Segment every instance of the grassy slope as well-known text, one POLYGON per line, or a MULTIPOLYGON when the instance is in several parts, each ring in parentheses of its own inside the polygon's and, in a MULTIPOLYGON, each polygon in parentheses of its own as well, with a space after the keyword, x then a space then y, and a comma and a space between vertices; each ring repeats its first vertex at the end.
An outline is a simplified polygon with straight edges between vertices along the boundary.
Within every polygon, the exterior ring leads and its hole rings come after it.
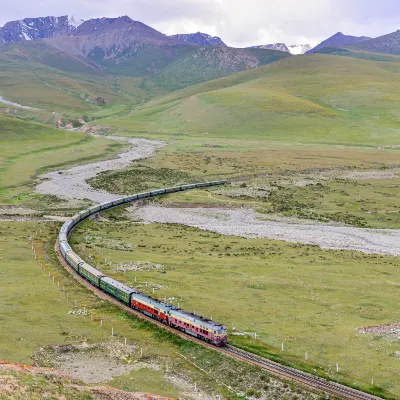
POLYGON ((50 41, 35 41, 4 46, 0 52, 0 94, 9 100, 39 108, 75 115, 87 114, 97 118, 129 112, 129 105, 137 105, 158 95, 167 93, 200 82, 235 73, 249 67, 248 57, 261 65, 275 61, 283 57, 287 57, 286 53, 265 50, 255 51, 236 49, 199 49, 194 46, 143 47, 133 56, 128 57, 118 64, 113 60, 98 59, 94 57, 83 60, 68 49, 64 52, 52 46, 50 41), (99 97, 104 97, 109 108, 99 105, 93 100, 99 97), (97 67, 101 64, 107 69, 102 71, 97 67))
POLYGON ((325 47, 321 49, 316 53, 323 54, 345 56, 374 61, 385 61, 400 62, 400 56, 392 55, 393 54, 382 53, 370 52, 359 49, 355 47, 325 47))
POLYGON ((79 242, 79 252, 86 257, 91 253, 93 262, 106 273, 152 294, 152 288, 156 287, 156 296, 178 299, 180 305, 226 323, 231 333, 233 324, 239 332, 257 332, 259 341, 253 342, 231 335, 230 340, 242 345, 251 345, 272 355, 276 358, 310 369, 312 361, 334 379, 341 379, 369 389, 370 376, 374 376, 376 384, 394 395, 400 394, 400 388, 395 371, 398 363, 394 353, 398 348, 398 340, 358 334, 356 328, 397 321, 400 316, 396 301, 399 276, 399 259, 345 251, 326 251, 313 246, 292 244, 264 239, 247 239, 223 236, 177 225, 138 225, 120 220, 101 225, 89 223, 72 236, 74 243, 79 242), (116 272, 116 267, 134 260, 143 260, 164 265, 166 270, 127 270, 125 274, 116 272), (117 243, 133 243, 132 249, 116 250, 117 243), (95 249, 99 249, 110 261, 106 265, 95 249), (340 374, 335 373, 336 361, 341 366, 340 374), (281 342, 285 342, 285 354, 280 352, 281 342), (307 350, 310 362, 302 361, 307 350))
MULTIPOLYGON (((195 381, 200 390, 222 395, 226 398, 229 393, 231 400, 239 400, 240 396, 236 396, 234 392, 244 392, 251 388, 255 391, 263 390, 274 398, 286 396, 291 399, 295 392, 304 394, 301 399, 306 400, 314 398, 302 390, 271 379, 268 374, 257 369, 234 361, 207 349, 180 339, 124 313, 107 302, 101 301, 80 285, 62 268, 53 251, 54 243, 53 238, 60 227, 60 223, 16 222, 0 222, 0 271, 2 282, 2 289, 0 293, 0 321, 2 325, 0 332, 0 360, 5 359, 10 362, 32 364, 32 354, 42 346, 49 345, 108 343, 117 342, 121 345, 126 337, 129 344, 135 346, 136 351, 129 354, 129 359, 134 362, 139 361, 159 367, 156 372, 149 368, 139 369, 104 383, 128 391, 147 391, 164 395, 174 398, 184 397, 186 392, 191 392, 195 381), (187 389, 174 384, 174 380, 177 376, 189 385, 187 389), (88 311, 87 315, 74 315, 68 313, 84 308, 88 311), (30 238, 33 234, 35 238, 34 245, 37 256, 36 261, 31 248, 30 238), (235 388, 230 392, 216 381, 221 381, 235 388), (210 372, 208 375, 201 372, 193 364, 210 372), (143 358, 139 358, 139 348, 143 348, 143 358), (114 327, 115 336, 111 339, 111 327, 114 327), (45 270, 40 269, 40 262, 44 264, 45 270), (49 270, 55 281, 48 277, 49 270), (104 321, 100 329, 100 320, 104 321)), ((55 394, 62 394, 62 388, 52 388, 55 394)), ((35 384, 31 381, 31 390, 35 389, 35 384)), ((47 383, 43 381, 42 385, 46 388, 47 383)))
POLYGON ((99 97, 105 98, 108 106, 128 104, 138 102, 142 96, 142 92, 136 91, 135 98, 119 88, 118 83, 109 75, 82 62, 75 57, 70 56, 40 42, 36 42, 29 46, 13 46, 7 47, 0 52, 0 94, 7 99, 25 105, 60 112, 66 114, 71 113, 78 116, 86 113, 90 114, 102 110, 105 106, 99 106, 94 100, 99 97))
POLYGON ((400 95, 400 71, 394 68, 395 63, 380 63, 349 58, 318 55, 292 57, 258 69, 198 85, 150 102, 127 118, 116 120, 109 119, 102 122, 134 130, 153 132, 207 132, 217 137, 256 138, 266 140, 286 140, 291 141, 360 144, 397 144, 400 95))
POLYGON ((92 146, 95 140, 80 132, 71 132, 59 130, 40 124, 22 121, 13 118, 0 116, 0 123, 1 127, 0 134, 1 147, 0 162, 0 202, 5 203, 33 202, 41 197, 32 193, 33 178, 50 168, 58 166, 60 167, 85 162, 92 159, 107 156, 114 151, 115 146, 108 140, 96 140, 96 146, 92 146))

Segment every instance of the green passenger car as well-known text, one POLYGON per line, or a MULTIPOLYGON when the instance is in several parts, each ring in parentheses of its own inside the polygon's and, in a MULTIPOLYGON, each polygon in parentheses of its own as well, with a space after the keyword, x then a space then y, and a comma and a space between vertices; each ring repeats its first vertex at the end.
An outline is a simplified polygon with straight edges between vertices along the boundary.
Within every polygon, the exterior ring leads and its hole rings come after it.
POLYGON ((84 263, 79 265, 79 273, 94 285, 98 287, 100 286, 100 279, 105 276, 104 274, 86 263, 84 263))
POLYGON ((113 279, 108 277, 103 277, 100 282, 100 288, 106 292, 112 295, 120 300, 125 304, 130 305, 131 295, 137 292, 131 288, 126 286, 119 282, 113 279))

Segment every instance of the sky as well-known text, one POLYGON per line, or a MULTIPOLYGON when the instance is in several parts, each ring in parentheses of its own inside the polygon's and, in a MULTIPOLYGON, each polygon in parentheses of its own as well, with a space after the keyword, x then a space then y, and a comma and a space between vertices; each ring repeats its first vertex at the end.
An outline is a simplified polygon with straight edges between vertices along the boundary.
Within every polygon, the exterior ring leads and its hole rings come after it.
POLYGON ((228 45, 238 47, 283 42, 288 45, 309 43, 316 44, 339 31, 350 35, 375 37, 400 29, 400 0, 220 0, 34 0, 0 0, 0 26, 9 21, 21 19, 28 17, 72 15, 77 19, 87 19, 101 17, 115 17, 127 15, 133 19, 144 23, 166 34, 189 33, 200 31, 221 37, 228 45))

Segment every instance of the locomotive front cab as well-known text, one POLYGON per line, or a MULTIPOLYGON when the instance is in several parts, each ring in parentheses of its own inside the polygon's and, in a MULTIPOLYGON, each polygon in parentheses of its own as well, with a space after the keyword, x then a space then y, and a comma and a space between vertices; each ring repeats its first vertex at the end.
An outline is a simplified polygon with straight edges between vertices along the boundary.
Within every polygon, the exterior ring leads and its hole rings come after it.
POLYGON ((227 331, 225 326, 222 326, 214 331, 214 337, 215 345, 221 347, 221 346, 225 346, 227 343, 227 331))

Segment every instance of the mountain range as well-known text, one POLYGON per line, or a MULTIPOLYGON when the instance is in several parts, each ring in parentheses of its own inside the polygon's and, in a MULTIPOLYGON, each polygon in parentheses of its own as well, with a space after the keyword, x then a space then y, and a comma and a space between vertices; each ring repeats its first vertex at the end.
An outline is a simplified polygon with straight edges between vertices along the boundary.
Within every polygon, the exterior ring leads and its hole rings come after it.
POLYGON ((353 45, 359 42, 366 41, 372 38, 363 36, 359 37, 347 35, 345 35, 341 32, 338 32, 322 42, 313 48, 306 52, 309 53, 314 53, 325 47, 333 47, 331 46, 337 47, 353 45))
MULTIPOLYGON (((0 68, 2 72, 1 95, 8 100, 38 108, 61 110, 73 103, 75 108, 85 110, 89 107, 117 104, 129 98, 130 104, 139 104, 149 99, 203 82, 210 81, 292 57, 290 53, 300 54, 305 52, 307 45, 287 46, 282 43, 245 48, 230 48, 219 38, 198 32, 194 34, 168 36, 140 22, 126 16, 115 18, 99 18, 77 23, 74 19, 65 16, 28 19, 7 23, 0 31, 0 68)), ((358 38, 351 37, 351 46, 345 35, 337 34, 320 44, 317 52, 369 59, 386 60, 400 53, 400 31, 376 39, 358 38), (383 56, 371 53, 390 53, 383 56)))

